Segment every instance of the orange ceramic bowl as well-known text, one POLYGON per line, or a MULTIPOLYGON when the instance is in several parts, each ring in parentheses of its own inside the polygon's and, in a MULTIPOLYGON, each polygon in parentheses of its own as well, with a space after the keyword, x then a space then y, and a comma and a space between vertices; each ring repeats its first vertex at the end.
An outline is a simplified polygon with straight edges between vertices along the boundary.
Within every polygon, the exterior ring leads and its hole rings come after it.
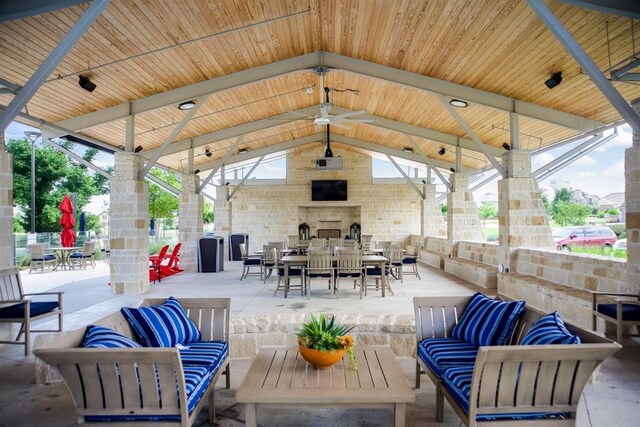
POLYGON ((323 352, 318 350, 306 348, 308 347, 299 346, 299 351, 302 357, 315 368, 320 369, 328 369, 343 358, 345 351, 344 349, 323 352))

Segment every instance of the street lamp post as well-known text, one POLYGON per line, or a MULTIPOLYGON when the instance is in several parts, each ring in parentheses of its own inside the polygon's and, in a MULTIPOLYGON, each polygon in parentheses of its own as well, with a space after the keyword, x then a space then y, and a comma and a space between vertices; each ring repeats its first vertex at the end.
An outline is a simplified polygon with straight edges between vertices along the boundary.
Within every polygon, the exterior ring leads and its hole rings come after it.
POLYGON ((35 229, 35 142, 41 135, 41 133, 36 131, 25 131, 25 136, 32 142, 31 159, 31 233, 35 234, 36 230, 35 229))

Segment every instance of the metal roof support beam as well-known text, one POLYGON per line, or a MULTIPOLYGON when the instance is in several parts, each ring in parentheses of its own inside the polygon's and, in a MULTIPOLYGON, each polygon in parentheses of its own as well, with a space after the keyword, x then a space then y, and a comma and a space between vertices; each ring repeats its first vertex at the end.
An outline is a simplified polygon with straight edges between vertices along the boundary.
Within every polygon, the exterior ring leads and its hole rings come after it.
POLYGON ((50 146, 58 151, 59 151, 90 169, 110 180, 114 177, 104 170, 87 161, 83 158, 75 153, 67 149, 52 141, 48 138, 43 138, 43 141, 50 146))
MULTIPOLYGON (((224 167, 225 162, 236 147, 241 143, 244 138, 244 135, 240 135, 237 139, 235 143, 231 146, 229 148, 226 152, 222 159, 220 159, 220 167, 224 167)), ((201 184, 198 189, 198 193, 201 192, 204 187, 211 179, 214 175, 217 170, 215 168, 201 184)), ((222 178, 224 181, 224 168, 222 171, 222 178)))
POLYGON ((413 188, 423 200, 425 199, 425 195, 416 185, 412 180, 402 169, 397 163, 389 154, 386 155, 389 160, 396 168, 402 175, 405 179, 413 188))
POLYGON ((195 99, 202 96, 254 83, 304 69, 312 68, 320 64, 320 54, 316 52, 248 69, 238 72, 204 81, 113 106, 108 108, 58 122, 58 125, 75 130, 87 128, 123 118, 130 114, 139 114, 169 105, 176 105, 182 102, 195 99))
POLYGON ((130 152, 134 152, 135 142, 135 116, 129 114, 125 119, 125 151, 130 152))
POLYGON ((510 133, 510 145, 511 149, 515 150, 520 149, 519 121, 519 115, 514 113, 509 113, 510 133))
POLYGON ((3 1, 0 5, 0 22, 4 22, 36 15, 61 9, 88 2, 90 0, 23 0, 21 1, 3 1))
MULTIPOLYGON (((506 171, 500 163, 486 148, 485 144, 483 144, 479 138, 462 117, 460 116, 441 94, 435 94, 435 95, 448 112, 452 116, 471 138, 476 143, 478 147, 492 164, 495 168, 503 177, 507 177, 506 171)), ((459 165, 456 165, 456 171, 460 171, 459 165)), ((459 154, 456 151, 456 156, 459 154)), ((457 149, 460 150, 459 146, 457 149)))
POLYGON ((405 134, 405 138, 411 143, 418 153, 422 159, 436 174, 444 184, 449 192, 452 188, 450 183, 438 169, 434 164, 434 159, 429 158, 410 135, 405 134))
POLYGON ((179 197, 181 193, 182 192, 169 184, 150 174, 145 177, 145 179, 158 186, 174 196, 179 197))
POLYGON ((29 80, 9 104, 0 116, 0 132, 3 132, 17 115, 25 106, 70 50, 97 18, 108 4, 111 0, 93 0, 92 4, 65 35, 59 43, 40 66, 29 80))
POLYGON ((188 168, 188 173, 193 174, 194 170, 194 149, 192 148, 191 147, 188 151, 188 163, 187 170, 188 168))
POLYGON ((626 101, 615 88, 589 56, 575 40, 545 4, 543 0, 527 0, 529 5, 581 67, 596 85, 611 104, 632 128, 635 133, 640 133, 640 116, 626 101))
POLYGON ((254 171, 264 158, 266 156, 262 155, 252 167, 249 171, 242 179, 238 185, 231 193, 228 197, 227 201, 230 201, 239 189, 243 186, 246 181, 254 171))
POLYGON ((167 138, 161 147, 156 151, 154 155, 147 163, 143 169, 139 173, 139 180, 143 180, 148 173, 150 169, 154 166, 158 159, 162 156, 169 146, 183 129, 193 116, 206 100, 209 96, 201 96, 197 101, 194 107, 183 117, 182 121, 178 124, 167 138))
POLYGON ((554 167, 548 168, 548 170, 538 175, 539 176, 533 175, 539 181, 540 181, 555 173, 574 162, 574 161, 592 151, 602 145, 606 143, 612 139, 617 136, 617 131, 611 135, 603 139, 595 141, 591 145, 587 147, 583 147, 583 149, 577 152, 558 165, 554 167))
POLYGON ((532 172, 532 176, 535 177, 541 175, 571 157, 575 154, 595 143, 597 143, 604 136, 601 134, 591 136, 588 140, 587 140, 572 149, 561 155, 545 165, 532 172))
POLYGON ((476 190, 486 184, 499 177, 501 175, 497 172, 496 172, 485 179, 476 184, 469 188, 469 191, 472 192, 476 190))
POLYGON ((625 75, 629 75, 637 77, 639 75, 636 73, 630 73, 630 71, 640 66, 640 58, 635 58, 624 66, 616 70, 611 71, 612 79, 617 80, 622 80, 625 75))
POLYGON ((322 57, 323 65, 407 86, 450 97, 464 100, 489 107, 508 112, 514 112, 529 117, 580 131, 588 131, 604 124, 597 121, 545 107, 473 88, 378 64, 331 53, 323 52, 322 57))

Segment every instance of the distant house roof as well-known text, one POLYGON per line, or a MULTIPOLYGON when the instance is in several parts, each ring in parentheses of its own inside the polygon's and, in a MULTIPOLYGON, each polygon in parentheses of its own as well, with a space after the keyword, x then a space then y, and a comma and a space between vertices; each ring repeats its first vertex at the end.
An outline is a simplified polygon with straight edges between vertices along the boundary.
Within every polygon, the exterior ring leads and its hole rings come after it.
POLYGON ((618 206, 619 206, 625 203, 625 193, 623 192, 619 192, 615 193, 611 193, 605 196, 604 198, 614 203, 618 206))

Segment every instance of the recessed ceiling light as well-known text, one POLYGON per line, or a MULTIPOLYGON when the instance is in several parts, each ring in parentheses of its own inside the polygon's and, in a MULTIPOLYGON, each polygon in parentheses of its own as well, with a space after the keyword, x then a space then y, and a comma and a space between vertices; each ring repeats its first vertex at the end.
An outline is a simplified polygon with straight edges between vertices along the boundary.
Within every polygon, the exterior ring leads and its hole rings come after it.
POLYGON ((245 148, 242 148, 238 150, 238 154, 243 154, 249 152, 249 150, 245 148))
POLYGON ((181 110, 189 110, 195 107, 195 102, 193 101, 187 101, 180 103, 178 107, 181 110))
POLYGON ((457 108, 466 108, 468 105, 469 104, 465 101, 458 99, 451 99, 449 102, 451 105, 457 108))
POLYGON ((415 150, 411 147, 405 147, 404 146, 403 151, 409 153, 413 153, 414 151, 415 150))

